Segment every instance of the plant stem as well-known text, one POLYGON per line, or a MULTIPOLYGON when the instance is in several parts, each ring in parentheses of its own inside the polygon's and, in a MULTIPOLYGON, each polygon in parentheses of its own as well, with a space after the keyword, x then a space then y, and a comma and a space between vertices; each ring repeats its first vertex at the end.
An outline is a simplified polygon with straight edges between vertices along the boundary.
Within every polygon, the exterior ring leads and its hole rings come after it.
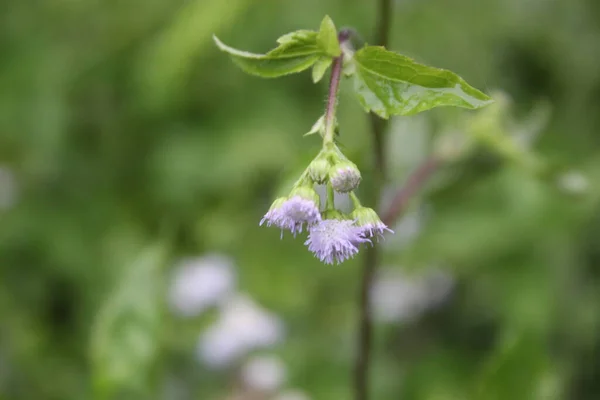
POLYGON ((361 203, 360 201, 354 192, 350 192, 349 196, 353 204, 354 209, 360 208, 361 207, 361 203))
POLYGON ((335 197, 334 190, 332 185, 331 182, 327 182, 327 190, 326 205, 326 209, 329 210, 335 210, 335 205, 334 201, 335 197))
MULTIPOLYGON (((325 134, 323 140, 323 144, 333 143, 335 133, 336 111, 338 92, 343 64, 343 53, 341 55, 333 59, 331 76, 328 94, 325 116, 325 134)), ((338 35, 338 39, 340 46, 346 41, 350 39, 350 31, 346 30, 341 30, 338 35)))
MULTIPOLYGON (((355 388, 355 400, 369 400, 369 375, 371 355, 372 329, 370 291, 374 275, 380 261, 379 246, 367 247, 363 262, 359 301, 359 318, 358 349, 355 364, 354 378, 355 388)), ((387 120, 382 120, 373 114, 371 114, 371 124, 373 137, 374 173, 372 195, 374 208, 378 210, 386 173, 385 144, 384 133, 387 127, 387 120)), ((375 44, 387 47, 389 40, 389 30, 391 21, 392 7, 391 0, 379 0, 378 9, 378 18, 375 44)))
POLYGON ((335 135, 335 124, 336 116, 337 96, 340 80, 343 61, 343 55, 338 57, 334 58, 332 68, 331 77, 327 101, 325 117, 325 127, 324 144, 332 143, 335 135))
POLYGON ((384 215, 382 220, 387 226, 394 224, 406 208, 410 200, 438 168, 440 163, 438 159, 433 156, 430 156, 423 161, 411 174, 404 185, 397 191, 390 206, 384 215))

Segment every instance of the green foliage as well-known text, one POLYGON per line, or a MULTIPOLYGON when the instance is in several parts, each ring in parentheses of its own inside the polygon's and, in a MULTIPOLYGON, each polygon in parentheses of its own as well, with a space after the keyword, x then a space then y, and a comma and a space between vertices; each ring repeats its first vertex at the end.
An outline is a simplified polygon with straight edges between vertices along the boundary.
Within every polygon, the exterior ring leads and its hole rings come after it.
POLYGON ((323 77, 331 65, 334 60, 330 57, 322 57, 313 65, 312 74, 312 78, 314 83, 319 82, 323 77))
MULTIPOLYGON (((451 71, 435 68, 420 64, 410 58, 387 50, 378 46, 365 46, 352 55, 344 68, 345 76, 353 76, 355 94, 366 112, 373 112, 386 120, 391 115, 411 115, 440 106, 452 106, 473 109, 481 108, 491 103, 491 98, 468 84, 460 77, 451 71)), ((264 55, 251 53, 234 49, 224 44, 215 36, 214 39, 218 47, 229 54, 235 63, 247 73, 267 78, 271 78, 299 72, 313 66, 312 79, 314 83, 319 82, 332 63, 332 58, 340 56, 342 52, 336 28, 330 17, 326 16, 322 21, 319 32, 303 30, 286 34, 278 39, 279 47, 264 55)))
MULTIPOLYGON (((240 386, 238 364, 224 370, 211 370, 197 359, 197 339, 215 319, 216 309, 191 319, 168 315, 160 320, 161 338, 150 328, 141 343, 153 343, 152 356, 135 364, 124 348, 133 383, 144 376, 143 394, 104 371, 124 342, 104 312, 143 253, 156 255, 150 270, 166 263, 161 252, 154 249, 164 223, 175 231, 172 254, 176 259, 218 251, 235 258, 238 289, 282 318, 287 334, 281 345, 263 352, 280 356, 288 369, 286 388, 299 388, 313 400, 352 399, 350 380, 354 352, 358 261, 339 268, 325 268, 289 236, 257 227, 279 185, 291 184, 317 150, 317 137, 306 140, 301 137, 323 113, 324 87, 309 84, 309 76, 291 76, 276 83, 247 78, 212 44, 211 33, 251 48, 266 49, 279 33, 312 25, 328 11, 338 23, 355 27, 371 43, 377 2, 334 0, 263 2, 244 0, 163 0, 35 2, 9 0, 0 6, 0 398, 8 400, 93 400, 94 382, 106 382, 115 400, 216 400, 235 397, 240 386)), ((496 103, 480 110, 441 108, 407 118, 391 118, 387 139, 387 200, 443 136, 445 153, 454 155, 415 198, 394 234, 383 243, 383 265, 416 277, 434 266, 453 276, 455 285, 451 298, 412 319, 375 325, 372 399, 449 400, 525 399, 530 400, 597 400, 600 396, 597 350, 600 346, 600 213, 599 58, 600 16, 597 0, 527 1, 501 0, 395 1, 389 49, 449 68, 493 97, 496 103), (533 156, 567 174, 542 180, 521 162, 533 156), (542 124, 535 121, 542 100, 551 106, 542 124), (506 107, 494 88, 503 89, 512 107, 506 107)), ((372 178, 368 117, 343 81, 339 106, 340 140, 344 150, 361 169, 365 183, 372 178)), ((152 307, 165 308, 166 296, 138 294, 152 307)), ((137 309, 122 300, 118 308, 137 309)), ((161 274, 161 286, 171 282, 161 274)))
POLYGON ((235 49, 224 44, 216 36, 212 37, 219 48, 230 55, 232 59, 241 69, 250 74, 266 78, 273 78, 303 71, 316 64, 313 73, 313 81, 318 82, 322 77, 331 63, 331 57, 337 57, 342 53, 337 38, 337 32, 332 20, 327 16, 322 21, 320 31, 301 30, 284 35, 277 39, 278 47, 265 54, 256 54, 235 49))
POLYGON ((419 64, 407 57, 387 50, 383 47, 367 46, 358 51, 354 56, 355 65, 354 78, 354 89, 359 100, 366 112, 372 111, 383 118, 387 118, 391 115, 411 115, 440 106, 453 106, 474 109, 482 107, 491 103, 491 99, 486 95, 466 83, 462 78, 450 71, 435 68, 419 64))
POLYGON ((338 35, 337 30, 333 22, 329 16, 325 16, 321 23, 320 29, 317 37, 317 41, 321 49, 328 55, 332 57, 337 57, 341 55, 341 50, 338 39, 338 35))
POLYGON ((97 399, 111 399, 118 395, 137 393, 137 395, 148 393, 151 388, 147 387, 148 378, 154 362, 158 355, 163 298, 161 271, 166 259, 164 245, 160 244, 143 249, 133 262, 123 270, 123 276, 118 278, 117 285, 100 309, 96 320, 91 339, 91 355, 94 372, 94 388, 97 399))
POLYGON ((256 54, 238 50, 228 46, 223 43, 214 35, 215 42, 220 49, 230 55, 232 59, 241 69, 250 74, 266 78, 273 78, 303 71, 311 67, 320 58, 322 51, 317 42, 317 32, 307 31, 299 31, 286 35, 278 39, 279 46, 266 54, 256 54))

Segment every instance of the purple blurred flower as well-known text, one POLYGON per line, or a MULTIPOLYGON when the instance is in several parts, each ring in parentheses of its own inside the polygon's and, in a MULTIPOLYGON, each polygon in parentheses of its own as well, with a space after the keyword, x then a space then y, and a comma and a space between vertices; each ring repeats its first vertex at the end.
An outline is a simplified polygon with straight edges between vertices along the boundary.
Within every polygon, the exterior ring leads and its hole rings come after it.
POLYGON ((338 264, 352 257, 358 253, 358 244, 371 241, 363 236, 361 228, 354 225, 354 221, 350 220, 326 219, 310 227, 308 238, 305 243, 310 251, 323 262, 327 264, 333 264, 335 260, 338 264))

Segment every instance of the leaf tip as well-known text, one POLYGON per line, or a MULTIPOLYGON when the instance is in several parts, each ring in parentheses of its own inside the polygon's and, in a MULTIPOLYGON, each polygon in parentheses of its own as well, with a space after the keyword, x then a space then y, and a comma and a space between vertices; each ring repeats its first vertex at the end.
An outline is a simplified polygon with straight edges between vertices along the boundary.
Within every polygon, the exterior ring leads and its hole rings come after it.
POLYGON ((212 37, 214 42, 219 49, 224 50, 225 50, 226 46, 216 35, 217 34, 213 34, 212 37))
POLYGON ((338 34, 337 30, 333 21, 329 16, 330 15, 325 15, 321 23, 317 39, 318 42, 325 53, 333 57, 337 57, 341 54, 341 50, 338 39, 338 34))

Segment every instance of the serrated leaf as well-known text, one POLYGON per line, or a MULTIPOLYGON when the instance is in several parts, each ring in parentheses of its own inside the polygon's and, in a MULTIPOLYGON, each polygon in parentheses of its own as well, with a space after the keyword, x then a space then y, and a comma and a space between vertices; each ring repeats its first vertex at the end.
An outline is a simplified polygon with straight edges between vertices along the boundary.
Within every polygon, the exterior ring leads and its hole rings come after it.
POLYGON ((337 30, 331 18, 326 15, 322 21, 321 24, 317 39, 319 45, 325 53, 332 57, 338 57, 341 53, 341 49, 339 43, 337 30))
POLYGON ((235 49, 222 43, 216 36, 213 36, 214 41, 221 50, 229 54, 234 62, 243 70, 249 74, 266 78, 273 78, 303 71, 311 67, 322 56, 323 51, 317 43, 317 32, 303 30, 284 35, 278 39, 279 46, 265 54, 257 54, 235 49))
POLYGON ((323 77, 326 72, 331 65, 334 60, 330 57, 322 57, 313 65, 312 72, 312 78, 314 83, 319 82, 323 77))
POLYGON ((408 57, 389 51, 382 47, 374 46, 366 46, 354 54, 353 60, 356 68, 354 74, 354 90, 361 104, 367 112, 371 111, 383 118, 387 118, 391 115, 411 115, 440 106, 453 106, 474 109, 482 107, 492 102, 491 98, 468 84, 460 77, 451 71, 432 67, 420 64, 408 57))
POLYGON ((300 40, 305 40, 309 41, 319 33, 311 30, 299 30, 297 31, 291 32, 283 35, 275 41, 279 44, 285 44, 299 41, 300 40))
POLYGON ((94 374, 96 398, 112 398, 117 393, 143 390, 147 383, 148 373, 158 352, 162 292, 161 287, 162 278, 160 272, 165 259, 165 246, 158 244, 142 250, 132 263, 126 267, 114 290, 108 297, 97 316, 92 330, 91 347, 91 355, 94 374))

